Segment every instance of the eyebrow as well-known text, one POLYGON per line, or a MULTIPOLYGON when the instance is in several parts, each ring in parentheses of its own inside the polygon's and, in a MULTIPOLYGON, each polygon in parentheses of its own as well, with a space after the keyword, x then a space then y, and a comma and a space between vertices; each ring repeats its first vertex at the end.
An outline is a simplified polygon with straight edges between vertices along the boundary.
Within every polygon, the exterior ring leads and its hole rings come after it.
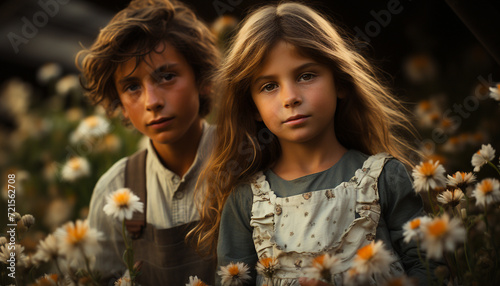
MULTIPOLYGON (((176 63, 167 63, 158 67, 152 71, 149 75, 156 79, 157 75, 170 69, 172 69, 178 66, 178 64, 176 63)), ((118 81, 118 84, 122 86, 123 85, 129 82, 131 82, 137 80, 137 77, 131 76, 125 76, 118 81)))
MULTIPOLYGON (((295 73, 299 71, 307 68, 316 66, 320 66, 320 64, 318 63, 312 62, 308 62, 299 66, 292 70, 292 73, 295 73)), ((252 85, 254 85, 262 81, 270 80, 274 78, 276 76, 272 75, 264 75, 258 77, 253 81, 252 85)))

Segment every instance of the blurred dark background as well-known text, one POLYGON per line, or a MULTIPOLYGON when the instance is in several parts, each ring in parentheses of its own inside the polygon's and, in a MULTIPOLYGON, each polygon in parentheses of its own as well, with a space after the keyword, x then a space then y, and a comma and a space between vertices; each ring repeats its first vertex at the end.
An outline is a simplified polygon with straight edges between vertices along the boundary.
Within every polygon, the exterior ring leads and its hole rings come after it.
MULTIPOLYGON (((431 102, 436 111, 429 120, 438 125, 422 130, 422 143, 428 141, 434 145, 428 153, 434 153, 436 146, 443 145, 452 137, 465 132, 469 134, 482 132, 482 143, 491 142, 499 146, 498 111, 498 102, 478 94, 486 94, 488 87, 500 82, 500 1, 490 0, 467 1, 463 0, 439 0, 335 1, 306 1, 326 14, 350 33, 362 40, 370 42, 360 50, 382 69, 397 95, 409 103, 410 110, 419 109, 419 103, 431 102), (460 120, 453 130, 435 134, 436 129, 443 121, 443 115, 449 119, 458 116, 460 120), (458 105, 471 107, 467 115, 454 107, 458 105), (485 122, 483 117, 489 117, 492 122, 485 122)), ((107 1, 89 0, 4 0, 0 5, 0 89, 3 82, 14 77, 35 86, 34 97, 40 101, 52 95, 43 89, 37 89, 36 73, 40 66, 49 62, 59 63, 65 73, 77 73, 74 62, 75 54, 84 46, 89 47, 100 29, 105 26, 112 16, 128 4, 129 0, 111 0, 107 1)), ((203 1, 185 0, 209 25, 222 15, 230 15, 239 20, 253 7, 269 2, 257 0, 217 0, 203 1)), ((0 119, 5 126, 10 119, 4 114, 0 119)), ((3 105, 0 109, 8 111, 9 107, 3 105)))

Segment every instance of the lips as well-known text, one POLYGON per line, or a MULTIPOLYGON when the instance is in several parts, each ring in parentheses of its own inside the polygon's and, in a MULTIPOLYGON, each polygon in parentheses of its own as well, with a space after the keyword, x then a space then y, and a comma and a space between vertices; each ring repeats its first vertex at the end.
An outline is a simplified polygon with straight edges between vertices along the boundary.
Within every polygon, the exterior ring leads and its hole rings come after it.
POLYGON ((299 114, 297 115, 295 115, 288 118, 283 122, 285 123, 290 122, 302 119, 309 117, 310 116, 299 114))
POLYGON ((174 118, 172 117, 160 117, 162 118, 158 118, 153 120, 148 123, 147 122, 147 126, 151 126, 160 124, 171 120, 172 119, 174 118))

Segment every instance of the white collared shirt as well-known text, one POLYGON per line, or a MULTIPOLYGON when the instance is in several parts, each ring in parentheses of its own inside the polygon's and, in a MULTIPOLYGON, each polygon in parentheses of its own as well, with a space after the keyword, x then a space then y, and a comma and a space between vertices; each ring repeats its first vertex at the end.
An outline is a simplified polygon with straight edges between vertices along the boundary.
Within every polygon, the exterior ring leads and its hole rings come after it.
MULTIPOLYGON (((151 142, 149 142, 146 163, 147 208, 146 221, 160 230, 188 223, 199 219, 199 215, 193 199, 193 195, 199 174, 213 147, 215 128, 204 121, 203 126, 203 132, 194 162, 182 178, 165 167, 161 162, 151 142)), ((124 187, 125 177, 125 169, 127 158, 122 158, 111 167, 99 180, 96 185, 91 199, 88 220, 91 227, 96 229, 103 233, 102 250, 100 254, 96 256, 96 264, 94 269, 98 270, 102 276, 106 277, 114 273, 124 273, 125 267, 122 258, 125 248, 121 233, 122 225, 120 221, 105 214, 103 208, 106 203, 106 198, 114 191, 124 187)))

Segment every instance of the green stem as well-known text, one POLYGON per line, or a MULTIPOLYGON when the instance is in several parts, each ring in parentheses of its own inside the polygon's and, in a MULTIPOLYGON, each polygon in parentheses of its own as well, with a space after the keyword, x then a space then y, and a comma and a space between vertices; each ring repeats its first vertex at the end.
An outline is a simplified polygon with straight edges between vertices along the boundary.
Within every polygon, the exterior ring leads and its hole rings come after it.
POLYGON ((418 257, 422 264, 424 264, 426 271, 428 282, 432 282, 431 277, 429 263, 427 256, 424 262, 424 260, 422 257, 420 249, 420 244, 418 238, 416 241, 417 251, 418 257))
POLYGON ((464 242, 464 252, 466 260, 467 265, 470 272, 472 273, 471 267, 470 264, 468 255, 468 251, 467 242, 464 242))
POLYGON ((499 173, 500 175, 500 171, 492 162, 488 161, 486 162, 498 172, 496 173, 499 173))
POLYGON ((81 251, 83 255, 87 272, 90 278, 91 278, 92 284, 98 286, 100 285, 90 268, 90 264, 89 261, 86 256, 83 250, 83 249, 80 248, 81 251))
POLYGON ((435 214, 435 212, 431 196, 431 190, 430 190, 427 192, 430 205, 432 213, 433 213, 434 216, 435 214))

